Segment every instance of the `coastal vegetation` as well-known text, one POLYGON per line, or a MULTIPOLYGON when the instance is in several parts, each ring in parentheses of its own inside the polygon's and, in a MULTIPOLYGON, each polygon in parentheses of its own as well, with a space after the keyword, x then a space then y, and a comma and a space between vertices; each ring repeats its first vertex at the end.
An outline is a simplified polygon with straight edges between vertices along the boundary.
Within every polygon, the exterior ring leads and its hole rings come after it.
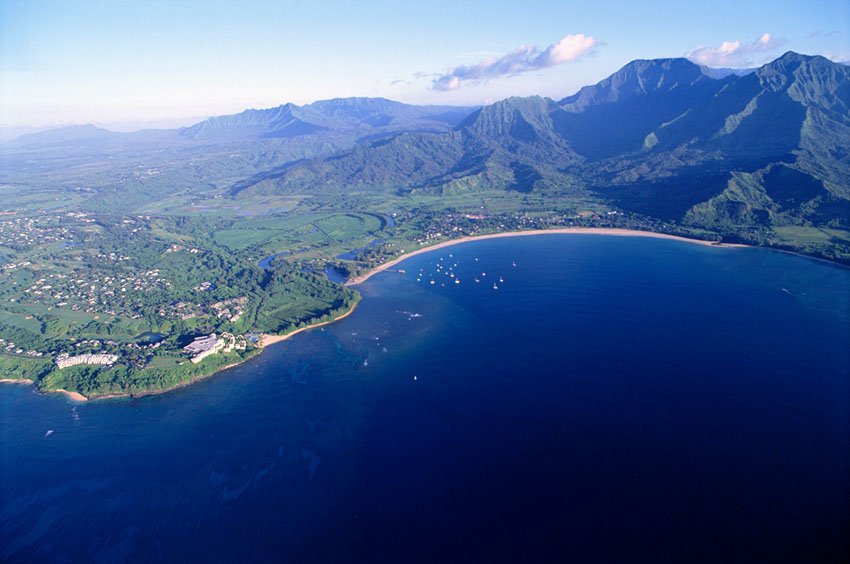
MULTIPOLYGON (((90 395, 138 394, 167 389, 204 376, 253 355, 260 333, 279 334, 340 315, 356 303, 357 293, 333 283, 314 268, 315 261, 274 261, 274 269, 259 267, 260 253, 237 253, 215 243, 216 227, 230 228, 235 222, 197 217, 150 217, 73 212, 61 214, 12 214, 0 217, 0 245, 9 259, 0 268, 0 365, 6 378, 28 378, 45 390, 64 389, 90 395), (223 331, 254 336, 248 351, 215 355, 195 366, 181 350, 194 336, 223 331), (115 365, 58 367, 64 357, 89 354, 117 355, 115 365)), ((320 226, 328 227, 333 216, 325 216, 320 226)))
POLYGON ((342 283, 402 255, 449 240, 496 233, 569 227, 631 229, 720 242, 769 246, 850 264, 850 119, 847 114, 850 69, 825 59, 789 53, 752 73, 716 78, 684 59, 635 61, 601 82, 560 101, 537 97, 508 99, 480 108, 417 107, 379 99, 349 99, 252 111, 208 120, 187 129, 115 134, 86 125, 31 135, 0 144, 0 378, 32 380, 42 391, 62 389, 92 397, 154 393, 195 381, 258 353, 264 335, 282 335, 342 316, 356 305, 359 294, 342 283), (197 337, 224 332, 245 338, 245 350, 216 353, 195 364, 183 348, 197 337), (57 359, 85 355, 117 355, 114 364, 58 367, 57 359))

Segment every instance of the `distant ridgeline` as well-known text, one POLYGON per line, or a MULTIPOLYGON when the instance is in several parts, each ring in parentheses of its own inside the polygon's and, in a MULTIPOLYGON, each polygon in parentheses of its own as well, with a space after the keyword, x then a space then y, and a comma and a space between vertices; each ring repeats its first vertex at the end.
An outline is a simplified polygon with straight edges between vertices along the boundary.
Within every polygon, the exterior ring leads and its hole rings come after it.
POLYGON ((79 178, 77 190, 90 192, 82 206, 138 209, 174 195, 175 185, 187 188, 186 199, 213 194, 243 201, 279 195, 341 196, 366 193, 397 195, 446 195, 505 191, 563 200, 573 198, 596 200, 624 211, 702 228, 751 242, 769 242, 766 231, 791 244, 809 228, 823 229, 827 241, 846 250, 850 208, 850 68, 821 57, 789 53, 751 72, 703 68, 685 59, 634 60, 609 77, 559 101, 539 97, 511 98, 480 108, 408 105, 383 99, 358 98, 329 100, 301 106, 291 104, 210 119, 183 129, 114 133, 86 125, 24 136, 0 146, 8 164, 0 179, 23 184, 47 177, 22 161, 42 149, 48 166, 90 165, 91 154, 125 157, 128 168, 118 189, 114 182, 122 167, 112 160, 108 184, 94 173, 79 178), (177 163, 163 170, 163 154, 192 158, 191 167, 177 163))
POLYGON ((236 184, 231 195, 296 193, 303 190, 341 191, 367 188, 389 192, 442 194, 484 189, 549 194, 558 198, 589 194, 622 209, 731 234, 767 227, 819 226, 847 230, 850 215, 850 68, 822 57, 788 53, 773 62, 740 77, 732 73, 720 78, 685 59, 638 60, 628 64, 610 77, 560 101, 536 97, 507 99, 475 111, 449 133, 406 133, 387 140, 363 141, 342 154, 295 163, 270 177, 236 184))

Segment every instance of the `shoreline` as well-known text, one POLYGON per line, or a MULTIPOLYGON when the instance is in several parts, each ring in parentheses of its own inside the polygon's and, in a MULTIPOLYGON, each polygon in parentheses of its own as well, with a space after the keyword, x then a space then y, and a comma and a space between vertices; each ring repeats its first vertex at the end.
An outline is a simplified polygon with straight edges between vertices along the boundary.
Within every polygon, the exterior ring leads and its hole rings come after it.
POLYGON ((85 402, 89 400, 89 398, 78 392, 70 391, 62 389, 57 389, 53 390, 45 390, 42 392, 47 393, 60 394, 75 402, 85 402))
MULTIPOLYGON (((655 232, 612 228, 571 227, 536 230, 513 231, 463 237, 444 241, 417 249, 384 263, 361 275, 346 281, 344 286, 355 286, 413 256, 453 246, 475 241, 502 238, 541 235, 566 234, 579 234, 648 237, 680 241, 707 246, 730 248, 742 248, 748 245, 715 242, 655 232)), ((180 383, 168 388, 132 393, 113 393, 88 397, 80 393, 62 389, 48 390, 37 390, 41 393, 54 393, 63 395, 72 401, 81 402, 111 399, 134 398, 164 394, 193 384, 211 377, 221 372, 244 364, 260 354, 267 347, 287 340, 300 333, 331 324, 351 315, 360 303, 356 301, 349 310, 330 320, 316 323, 279 335, 262 333, 258 345, 257 353, 237 362, 231 363, 208 374, 180 383)), ((33 381, 25 379, 0 379, 0 383, 33 384, 33 381)))
POLYGON ((573 234, 644 237, 674 240, 707 246, 727 248, 745 248, 750 246, 736 243, 721 243, 675 235, 646 231, 612 228, 565 227, 559 228, 532 230, 512 231, 480 235, 466 236, 461 238, 448 240, 411 251, 380 265, 365 273, 346 281, 345 286, 352 286, 361 284, 373 276, 392 267, 405 260, 414 256, 452 246, 480 240, 540 235, 565 234, 573 234))
MULTIPOLYGON (((117 393, 109 393, 102 395, 96 395, 88 397, 78 392, 61 389, 46 390, 37 389, 38 393, 49 394, 60 394, 75 402, 81 402, 114 399, 138 398, 163 394, 183 388, 209 378, 227 370, 244 364, 261 354, 266 347, 289 339, 299 333, 331 324, 352 314, 358 305, 356 302, 351 308, 342 314, 330 320, 316 323, 297 329, 285 334, 277 335, 263 333, 256 353, 238 362, 234 362, 217 369, 211 373, 188 380, 167 388, 137 392, 117 393)), ((32 385, 34 381, 25 379, 1 379, 0 383, 11 383, 32 385)))
POLYGON ((266 333, 261 334, 260 344, 260 348, 264 349, 268 346, 288 340, 297 334, 303 332, 330 324, 340 320, 352 314, 355 310, 359 302, 354 304, 348 311, 328 321, 320 322, 303 327, 281 335, 266 334, 266 333))
POLYGON ((0 384, 11 384, 28 385, 33 384, 33 380, 24 378, 0 378, 0 384))
MULTIPOLYGON (((615 228, 563 227, 559 228, 515 231, 468 236, 448 240, 422 247, 397 257, 345 282, 344 286, 354 286, 364 283, 373 276, 417 255, 457 245, 480 240, 541 235, 567 235, 572 234, 632 237, 642 237, 673 240, 706 246, 728 248, 748 248, 752 245, 733 243, 724 243, 656 232, 615 228)), ((81 402, 111 399, 138 398, 163 394, 189 386, 232 368, 243 365, 263 352, 266 347, 285 341, 300 333, 331 324, 353 314, 360 301, 354 303, 349 310, 330 320, 311 324, 284 334, 261 333, 256 353, 236 362, 231 363, 208 374, 185 381, 168 388, 138 392, 112 393, 87 397, 81 393, 62 389, 44 390, 36 388, 37 392, 45 394, 53 393, 63 395, 73 402, 81 402)), ((27 385, 34 385, 33 381, 29 379, 0 378, 0 383, 27 385)), ((776 249, 784 252, 836 264, 828 260, 781 249, 776 249)))
MULTIPOLYGON (((68 391, 63 389, 47 390, 41 390, 36 387, 36 392, 44 394, 57 394, 62 395, 75 402, 85 402, 89 400, 89 398, 78 392, 68 391)), ((14 378, 0 378, 0 384, 10 384, 25 385, 29 386, 34 384, 33 380, 25 378, 16 379, 14 378)))
POLYGON ((226 370, 241 365, 258 355, 253 355, 239 362, 234 362, 220 368, 209 374, 191 379, 177 384, 171 387, 155 390, 151 390, 135 393, 111 393, 102 395, 92 396, 86 399, 94 401, 113 399, 125 399, 129 398, 133 399, 150 396, 160 395, 186 387, 209 378, 226 370))

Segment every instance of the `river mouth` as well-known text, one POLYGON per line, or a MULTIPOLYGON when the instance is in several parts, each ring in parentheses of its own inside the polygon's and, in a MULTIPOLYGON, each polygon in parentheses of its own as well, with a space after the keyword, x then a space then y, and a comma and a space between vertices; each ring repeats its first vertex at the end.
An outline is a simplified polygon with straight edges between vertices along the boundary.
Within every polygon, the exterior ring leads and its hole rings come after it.
POLYGON ((280 257, 292 255, 292 251, 284 251, 286 252, 275 253, 266 257, 262 259, 258 262, 258 266, 263 269, 269 271, 273 270, 271 263, 275 258, 280 257))
MULTIPOLYGON (((331 282, 339 284, 344 284, 347 279, 346 273, 339 269, 333 266, 327 266, 322 272, 327 278, 331 282)), ((267 271, 275 270, 271 264, 274 259, 278 257, 291 255, 291 252, 283 252, 270 255, 257 262, 259 267, 267 271)), ((304 268, 304 271, 316 272, 316 269, 304 268)))
POLYGON ((366 251, 370 250, 383 243, 383 239, 374 239, 366 245, 362 247, 345 252, 338 255, 335 258, 339 260, 354 261, 359 260, 362 253, 366 251))

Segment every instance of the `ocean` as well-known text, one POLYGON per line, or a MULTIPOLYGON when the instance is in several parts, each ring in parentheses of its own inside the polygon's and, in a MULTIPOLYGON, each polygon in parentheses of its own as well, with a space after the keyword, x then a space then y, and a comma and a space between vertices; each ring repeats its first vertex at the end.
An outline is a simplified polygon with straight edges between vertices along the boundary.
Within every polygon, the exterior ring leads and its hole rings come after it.
POLYGON ((406 273, 380 272, 359 287, 365 298, 351 317, 275 345, 252 361, 195 385, 159 396, 78 404, 16 385, 0 385, 0 561, 164 561, 516 561, 842 561, 850 552, 850 269, 765 249, 711 247, 669 240, 587 235, 544 235, 471 242, 412 257, 398 266, 406 273))

